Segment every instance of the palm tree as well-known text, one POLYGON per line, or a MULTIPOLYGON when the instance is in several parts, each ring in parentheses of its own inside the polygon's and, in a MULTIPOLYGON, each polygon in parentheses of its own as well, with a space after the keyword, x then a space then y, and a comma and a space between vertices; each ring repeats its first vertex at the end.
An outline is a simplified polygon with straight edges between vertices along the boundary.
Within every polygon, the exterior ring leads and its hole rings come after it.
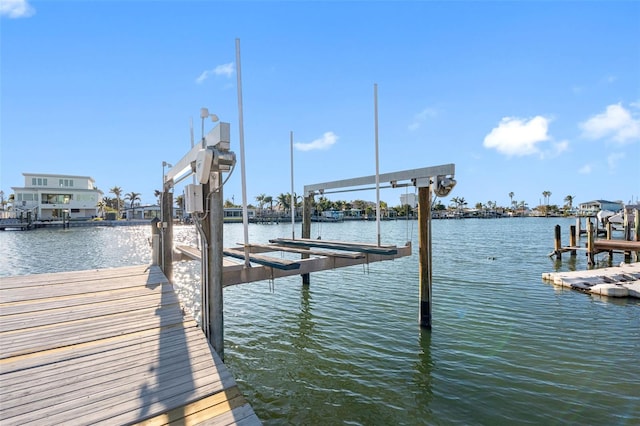
POLYGON ((160 205, 160 198, 162 194, 162 191, 158 190, 154 190, 154 196, 156 197, 159 207, 160 205))
POLYGON ((513 193, 515 192, 509 192, 508 197, 509 195, 510 201, 510 206, 513 206, 514 205, 513 198, 515 194, 513 193))
POLYGON ((135 202, 141 200, 140 195, 142 194, 134 192, 131 192, 125 195, 125 201, 130 201, 130 207, 132 210, 132 218, 135 218, 135 202))
POLYGON ((545 212, 545 216, 548 214, 549 198, 551 196, 551 192, 549 191, 543 191, 543 193, 542 194, 545 199, 545 207, 546 205, 545 212))
POLYGON ((573 210, 572 209, 572 205, 574 200, 574 196, 570 195, 568 195, 564 198, 565 206, 567 206, 569 211, 573 210))
POLYGON ((256 202, 258 203, 259 209, 261 212, 265 203, 265 200, 267 196, 263 193, 255 197, 256 202))
POLYGON ((120 213, 120 197, 122 193, 122 189, 117 186, 115 186, 108 191, 111 193, 113 193, 116 197, 117 202, 116 207, 116 220, 119 220, 121 216, 120 213))
POLYGON ((465 206, 468 204, 464 197, 455 197, 456 199, 457 210, 459 211, 465 206))
POLYGON ((98 202, 96 206, 98 209, 98 213, 100 217, 104 218, 105 209, 107 205, 104 199, 99 202, 98 202))
POLYGON ((290 193, 281 193, 277 198, 277 205, 286 213, 288 212, 291 206, 291 197, 290 193))
MULTIPOLYGON (((333 204, 330 200, 323 196, 320 196, 318 201, 317 206, 320 211, 327 211, 332 209, 333 204)), ((364 208, 366 211, 366 204, 364 208)))
POLYGON ((112 208, 112 205, 114 201, 112 198, 106 196, 102 198, 102 202, 104 202, 105 206, 105 214, 109 208, 112 208))
POLYGON ((185 214, 185 210, 184 212, 185 206, 185 200, 183 195, 178 195, 175 199, 174 201, 177 206, 182 210, 182 215, 184 216, 185 214))
POLYGON ((271 212, 273 209, 273 197, 271 196, 265 196, 263 200, 264 204, 269 204, 271 212))
POLYGON ((521 210, 521 215, 524 216, 524 213, 527 208, 528 208, 528 203, 527 205, 526 201, 521 201, 517 203, 517 208, 521 210))

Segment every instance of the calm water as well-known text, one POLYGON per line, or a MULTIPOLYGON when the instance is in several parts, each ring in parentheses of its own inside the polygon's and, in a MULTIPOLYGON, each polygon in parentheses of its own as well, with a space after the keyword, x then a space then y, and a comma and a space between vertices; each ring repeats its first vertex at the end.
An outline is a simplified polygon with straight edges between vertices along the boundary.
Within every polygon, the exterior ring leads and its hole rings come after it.
MULTIPOLYGON (((402 244, 413 240, 415 254, 408 258, 312 274, 310 287, 304 288, 297 277, 225 288, 225 360, 259 417, 267 424, 347 424, 378 425, 459 424, 575 424, 640 425, 640 302, 636 299, 608 299, 553 287, 540 279, 543 272, 587 267, 584 254, 557 262, 546 256, 553 250, 553 226, 561 223, 565 239, 574 219, 520 219, 433 221, 433 331, 421 331, 418 325, 417 223, 413 222, 382 222, 382 242, 402 244)), ((0 276, 121 266, 150 263, 149 226, 0 232, 0 276)), ((376 242, 375 222, 313 224, 312 238, 376 242)), ((197 317, 199 263, 184 263, 175 265, 176 285, 186 307, 197 317)), ((270 238, 291 236, 291 225, 250 225, 250 242, 265 242, 270 238)), ((225 246, 231 246, 243 239, 242 225, 225 225, 225 246)), ((187 226, 174 228, 177 242, 194 244, 195 230, 187 226)))

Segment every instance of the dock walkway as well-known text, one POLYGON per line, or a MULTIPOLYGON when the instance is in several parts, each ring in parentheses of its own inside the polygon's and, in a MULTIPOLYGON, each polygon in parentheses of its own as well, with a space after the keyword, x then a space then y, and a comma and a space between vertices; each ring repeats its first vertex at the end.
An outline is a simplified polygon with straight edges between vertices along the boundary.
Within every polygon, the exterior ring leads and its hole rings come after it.
POLYGON ((130 267, 0 278, 0 425, 49 424, 146 424, 150 425, 177 424, 253 425, 261 423, 238 389, 234 379, 193 319, 183 312, 177 297, 161 270, 155 266, 134 266, 130 267))

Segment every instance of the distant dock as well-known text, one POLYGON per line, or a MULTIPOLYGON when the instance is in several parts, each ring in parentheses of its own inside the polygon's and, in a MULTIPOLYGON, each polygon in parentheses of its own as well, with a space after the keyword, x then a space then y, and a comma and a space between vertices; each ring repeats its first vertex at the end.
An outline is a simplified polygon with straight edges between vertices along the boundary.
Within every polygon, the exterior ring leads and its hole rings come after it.
POLYGON ((582 234, 580 218, 577 218, 576 225, 570 227, 569 238, 569 246, 562 246, 561 229, 560 225, 555 225, 554 247, 554 251, 549 254, 550 258, 554 256, 558 259, 561 259, 563 253, 569 252, 571 256, 575 256, 578 250, 585 250, 588 260, 588 264, 591 266, 595 264, 595 256, 600 253, 608 253, 611 259, 614 252, 624 253, 625 258, 625 262, 629 263, 638 261, 640 257, 640 214, 636 208, 633 222, 629 219, 625 219, 625 225, 623 231, 625 238, 621 239, 613 239, 613 233, 614 229, 612 223, 606 223, 606 238, 602 239, 597 239, 598 230, 594 226, 590 218, 587 218, 586 229, 585 233, 587 238, 586 244, 582 248, 578 243, 582 234))
POLYGON ((193 319, 183 312, 172 286, 158 266, 134 266, 119 268, 8 277, 0 278, 0 425, 50 424, 233 424, 250 425, 261 423, 240 392, 233 377, 193 319))

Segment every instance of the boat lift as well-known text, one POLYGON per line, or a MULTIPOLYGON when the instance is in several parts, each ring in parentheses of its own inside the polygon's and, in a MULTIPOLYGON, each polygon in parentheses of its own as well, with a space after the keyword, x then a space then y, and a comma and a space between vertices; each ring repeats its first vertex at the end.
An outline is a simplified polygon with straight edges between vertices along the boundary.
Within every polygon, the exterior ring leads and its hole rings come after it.
POLYGON ((418 190, 420 304, 419 325, 431 329, 431 293, 432 277, 431 254, 431 193, 445 197, 455 185, 455 165, 449 164, 308 185, 304 187, 302 238, 278 238, 270 240, 270 244, 243 244, 243 247, 223 248, 223 194, 224 174, 233 172, 236 161, 235 153, 230 150, 229 123, 219 123, 201 142, 197 144, 163 176, 162 217, 171 219, 172 187, 194 174, 198 183, 185 185, 185 210, 191 213, 202 238, 201 252, 185 247, 173 247, 172 220, 162 220, 158 225, 161 236, 161 266, 168 279, 172 281, 172 264, 178 251, 187 258, 201 260, 202 274, 202 328, 215 350, 223 357, 223 304, 222 289, 226 286, 301 274, 303 284, 310 284, 310 273, 325 270, 398 258, 411 255, 411 243, 398 247, 391 245, 375 244, 319 240, 311 239, 311 208, 315 194, 326 194, 343 190, 364 190, 374 182, 383 183, 385 188, 415 186, 418 190), (271 252, 285 252, 299 254, 302 259, 290 260, 264 255, 271 252), (224 256, 244 260, 243 264, 226 260, 224 256))

